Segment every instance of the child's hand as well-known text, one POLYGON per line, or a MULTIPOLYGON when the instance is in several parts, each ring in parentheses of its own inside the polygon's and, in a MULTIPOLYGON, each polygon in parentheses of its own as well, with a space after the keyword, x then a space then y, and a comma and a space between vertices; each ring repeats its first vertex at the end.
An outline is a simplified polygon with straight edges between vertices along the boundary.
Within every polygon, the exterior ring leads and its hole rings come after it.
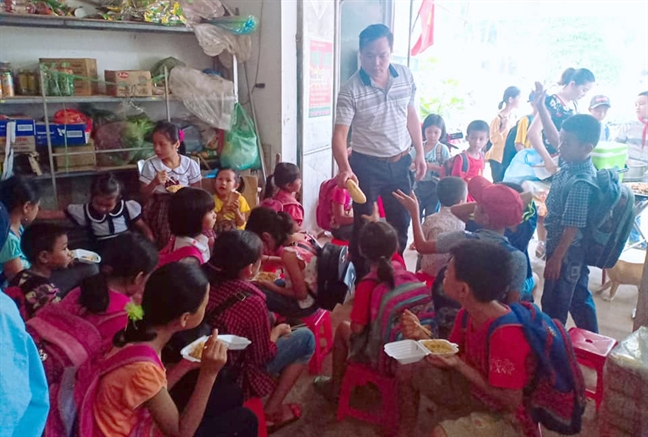
POLYGON ((448 356, 432 355, 428 355, 425 357, 426 361, 436 367, 444 369, 451 369, 459 367, 462 361, 457 354, 448 356))
POLYGON ((365 221, 370 222, 376 222, 380 220, 380 218, 378 206, 376 202, 374 202, 372 213, 371 215, 362 215, 362 217, 365 221))
POLYGON ((156 181, 158 185, 165 185, 168 178, 167 172, 165 171, 161 171, 156 174, 155 181, 156 181))
POLYGON ((215 376, 223 368, 227 361, 227 346, 222 342, 217 339, 218 334, 218 330, 214 329, 212 334, 205 344, 201 361, 201 372, 204 372, 209 375, 215 376))
POLYGON ((405 310, 401 318, 401 331, 406 339, 415 339, 413 340, 429 339, 430 337, 421 326, 418 317, 414 314, 408 310, 405 310))
POLYGON ((270 338, 272 342, 276 342, 279 338, 290 334, 292 332, 291 329, 290 325, 289 325, 285 323, 281 323, 273 328, 271 332, 270 338))
POLYGON ((556 256, 551 256, 546 262, 544 273, 544 278, 547 280, 555 280, 559 279, 561 271, 562 263, 562 259, 560 259, 556 256))
POLYGON ((546 96, 547 90, 544 89, 543 85, 539 82, 535 82, 535 89, 533 93, 532 101, 535 107, 537 108, 544 107, 545 103, 546 96))
POLYGON ((412 217, 419 217, 419 210, 418 201, 413 191, 410 196, 406 194, 400 190, 396 190, 398 191, 393 192, 393 196, 406 208, 412 217))

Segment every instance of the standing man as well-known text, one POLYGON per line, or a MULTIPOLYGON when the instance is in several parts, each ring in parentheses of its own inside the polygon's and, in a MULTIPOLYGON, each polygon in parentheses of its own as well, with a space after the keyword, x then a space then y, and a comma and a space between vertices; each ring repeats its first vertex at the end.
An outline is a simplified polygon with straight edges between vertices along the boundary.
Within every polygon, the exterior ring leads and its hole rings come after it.
POLYGON ((393 35, 389 28, 381 24, 374 24, 361 31, 359 38, 359 48, 361 68, 343 85, 338 95, 335 127, 333 134, 333 154, 339 168, 338 184, 343 187, 348 179, 355 180, 368 199, 365 204, 354 203, 354 225, 350 248, 354 263, 358 271, 358 278, 362 278, 369 271, 358 251, 357 240, 363 221, 363 215, 371 215, 374 203, 381 195, 387 220, 398 231, 401 254, 407 245, 410 216, 407 211, 391 194, 398 189, 409 194, 412 189, 410 170, 412 159, 409 153, 412 143, 416 151, 414 162, 417 181, 423 177, 427 169, 423 153, 421 128, 415 105, 416 88, 412 74, 407 67, 390 63, 393 46, 393 35), (347 141, 350 128, 353 153, 347 157, 347 141))

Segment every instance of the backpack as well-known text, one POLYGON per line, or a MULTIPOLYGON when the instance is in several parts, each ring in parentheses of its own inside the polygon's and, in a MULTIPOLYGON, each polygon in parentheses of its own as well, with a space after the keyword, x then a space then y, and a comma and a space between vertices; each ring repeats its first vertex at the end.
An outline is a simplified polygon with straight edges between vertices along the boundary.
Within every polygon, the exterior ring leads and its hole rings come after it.
MULTIPOLYGON (((597 207, 589 208, 587 225, 583 232, 583 245, 585 249, 585 264, 601 268, 612 268, 617 262, 624 248, 634 223, 634 194, 629 187, 619 183, 618 168, 597 170, 596 176, 586 175, 578 175, 572 185, 579 183, 586 183, 595 188, 596 200, 591 203, 597 207)), ((565 190, 564 202, 570 190, 565 190)))
MULTIPOLYGON (((515 145, 515 138, 516 140, 518 129, 519 131, 520 119, 516 124, 508 133, 506 138, 505 143, 502 161, 501 165, 502 165, 504 171, 510 166, 511 162, 517 153, 517 149, 515 145)), ((527 115, 526 118, 528 118, 528 126, 530 126, 533 120, 533 115, 527 115)))
MULTIPOLYGON (((382 374, 390 374, 394 361, 383 352, 385 344, 403 339, 401 329, 401 316, 406 309, 417 315, 422 325, 429 326, 435 337, 437 332, 437 326, 435 316, 435 310, 431 294, 425 283, 421 282, 414 273, 409 272, 399 265, 394 263, 394 288, 383 282, 378 284, 372 292, 370 300, 370 324, 366 330, 367 340, 365 350, 365 354, 371 363, 372 367, 382 374)), ((376 272, 372 272, 364 279, 379 282, 376 272)))
POLYGON ((205 261, 200 250, 196 247, 192 245, 190 246, 186 246, 173 250, 175 243, 175 237, 172 237, 168 244, 159 253, 159 260, 156 269, 171 263, 180 261, 185 258, 192 257, 196 258, 202 266, 205 261))
POLYGON ((327 243, 321 248, 314 239, 311 247, 303 244, 297 244, 301 247, 310 251, 316 255, 317 259, 317 292, 313 297, 318 307, 331 311, 334 309, 337 304, 343 304, 348 292, 353 289, 356 277, 356 273, 355 268, 349 257, 348 247, 327 243))
MULTIPOLYGON (((495 330, 504 326, 521 326, 532 352, 537 359, 537 366, 531 382, 525 389, 525 407, 530 411, 532 419, 552 431, 567 435, 577 434, 581 431, 583 414, 586 406, 585 386, 582 373, 576 359, 570 338, 563 325, 542 312, 535 304, 525 302, 510 305, 511 312, 493 321, 489 328, 489 339, 495 330)), ((464 329, 467 324, 467 314, 465 311, 462 323, 464 329)))
POLYGON ((23 320, 27 320, 28 318, 26 308, 25 296, 20 286, 9 286, 1 290, 15 302, 15 303, 23 320))
POLYGON ((316 210, 316 221, 318 226, 322 229, 330 231, 331 229, 331 223, 333 215, 331 201, 333 191, 337 186, 336 179, 331 179, 321 183, 319 190, 318 204, 316 210))
POLYGON ((452 172, 455 164, 455 160, 460 159, 462 163, 459 177, 463 178, 469 170, 470 166, 468 155, 464 152, 459 154, 452 157, 444 162, 442 166, 442 172, 441 177, 452 176, 452 172))
POLYGON ((118 312, 107 315, 96 325, 81 317, 82 307, 77 303, 73 308, 79 309, 71 311, 58 304, 46 306, 38 312, 36 316, 26 322, 26 328, 39 350, 48 382, 50 399, 50 411, 44 436, 60 436, 60 429, 58 393, 65 373, 76 369, 110 347, 110 340, 104 341, 99 330, 100 326, 108 322, 114 322, 116 318, 126 317, 125 312, 118 312))
MULTIPOLYGON (((65 427, 67 436, 98 437, 104 435, 96 427, 93 411, 98 388, 102 377, 111 372, 129 364, 140 362, 150 362, 164 368, 157 354, 150 346, 142 345, 131 345, 123 348, 109 358, 89 362, 75 372, 66 373, 66 377, 60 392, 60 403, 63 407, 61 413, 65 427)), ((147 409, 140 408, 138 422, 129 435, 131 437, 142 437, 151 435, 153 421, 147 409)))

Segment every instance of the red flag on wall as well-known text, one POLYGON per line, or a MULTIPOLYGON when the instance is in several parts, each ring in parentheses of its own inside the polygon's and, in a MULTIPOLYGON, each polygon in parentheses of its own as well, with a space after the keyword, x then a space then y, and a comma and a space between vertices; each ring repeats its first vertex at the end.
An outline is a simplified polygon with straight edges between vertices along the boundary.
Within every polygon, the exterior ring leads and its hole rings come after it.
POLYGON ((434 0, 423 0, 418 14, 421 21, 421 34, 414 45, 411 49, 411 55, 414 56, 421 53, 431 46, 433 45, 434 25, 434 18, 435 4, 434 0))

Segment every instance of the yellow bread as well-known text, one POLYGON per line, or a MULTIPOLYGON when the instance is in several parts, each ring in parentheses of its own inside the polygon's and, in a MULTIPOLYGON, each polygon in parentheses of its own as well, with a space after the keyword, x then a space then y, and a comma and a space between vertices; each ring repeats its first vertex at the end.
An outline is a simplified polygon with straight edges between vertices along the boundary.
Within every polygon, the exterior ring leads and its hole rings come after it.
POLYGON ((361 191, 355 181, 349 178, 346 182, 346 186, 352 199, 356 203, 361 204, 365 204, 367 201, 365 194, 361 191))

